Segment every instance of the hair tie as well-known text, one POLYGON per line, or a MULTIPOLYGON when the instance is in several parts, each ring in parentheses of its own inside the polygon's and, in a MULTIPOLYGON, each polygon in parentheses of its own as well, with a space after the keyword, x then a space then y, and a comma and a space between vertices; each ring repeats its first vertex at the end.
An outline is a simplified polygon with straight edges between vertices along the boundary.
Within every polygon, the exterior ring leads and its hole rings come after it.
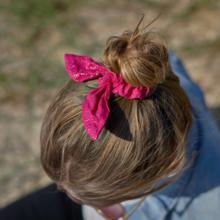
POLYGON ((112 92, 113 93, 124 97, 127 99, 142 99, 149 95, 150 91, 150 88, 141 86, 139 87, 135 87, 125 82, 121 75, 115 73, 111 71, 107 68, 99 63, 95 61, 90 57, 85 55, 64 54, 65 67, 70 77, 75 81, 79 83, 98 78, 98 82, 99 86, 95 89, 91 90, 86 96, 84 101, 82 105, 82 117, 85 129, 89 135, 93 140, 97 140, 98 137, 106 123, 110 110, 109 111, 108 101, 112 92))

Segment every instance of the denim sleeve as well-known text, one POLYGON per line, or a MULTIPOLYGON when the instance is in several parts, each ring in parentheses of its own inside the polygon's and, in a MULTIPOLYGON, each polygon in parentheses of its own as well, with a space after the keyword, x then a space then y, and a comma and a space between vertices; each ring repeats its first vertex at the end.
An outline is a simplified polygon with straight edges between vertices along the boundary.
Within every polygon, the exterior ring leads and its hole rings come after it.
POLYGON ((195 102, 200 102, 200 104, 206 107, 207 107, 207 105, 205 99, 204 94, 202 90, 198 84, 191 78, 188 72, 180 58, 171 50, 169 52, 169 61, 172 69, 174 73, 175 74, 179 77, 181 85, 187 94, 191 101, 192 102, 197 101, 195 102))
POLYGON ((177 55, 171 50, 169 52, 169 58, 172 69, 176 75, 177 75, 181 78, 184 77, 188 80, 189 80, 193 81, 192 80, 187 71, 183 63, 177 55))

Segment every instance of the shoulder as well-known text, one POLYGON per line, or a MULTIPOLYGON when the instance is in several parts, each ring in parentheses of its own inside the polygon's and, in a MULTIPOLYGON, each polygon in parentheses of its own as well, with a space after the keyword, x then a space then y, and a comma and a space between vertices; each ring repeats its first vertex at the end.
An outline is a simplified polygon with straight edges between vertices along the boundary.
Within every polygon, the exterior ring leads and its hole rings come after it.
POLYGON ((200 87, 191 77, 189 73, 182 60, 171 50, 169 52, 169 61, 173 72, 178 76, 180 80, 180 84, 187 94, 192 104, 194 103, 195 104, 203 106, 203 107, 206 106, 205 96, 204 93, 200 87))

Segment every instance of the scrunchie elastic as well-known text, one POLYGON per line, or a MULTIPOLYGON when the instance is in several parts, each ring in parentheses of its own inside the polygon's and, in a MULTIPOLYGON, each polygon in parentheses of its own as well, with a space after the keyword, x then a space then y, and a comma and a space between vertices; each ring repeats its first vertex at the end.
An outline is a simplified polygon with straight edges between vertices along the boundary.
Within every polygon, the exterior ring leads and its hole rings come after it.
POLYGON ((83 82, 94 79, 98 78, 98 82, 99 86, 95 89, 91 90, 86 96, 84 101, 82 105, 82 117, 85 129, 89 135, 93 140, 97 140, 98 137, 106 123, 110 111, 109 109, 108 102, 111 93, 117 94, 124 97, 128 99, 142 99, 149 95, 150 91, 150 88, 141 86, 139 87, 135 87, 125 82, 121 75, 115 73, 109 70, 109 69, 93 60, 91 57, 84 55, 69 54, 65 54, 64 57, 66 70, 71 78, 72 79, 77 82, 83 82))

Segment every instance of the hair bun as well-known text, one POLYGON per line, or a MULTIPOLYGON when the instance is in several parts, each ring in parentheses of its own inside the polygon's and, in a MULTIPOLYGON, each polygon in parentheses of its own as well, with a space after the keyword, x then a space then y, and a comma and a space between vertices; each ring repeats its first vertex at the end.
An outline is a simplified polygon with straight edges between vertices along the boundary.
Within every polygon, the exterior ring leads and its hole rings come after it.
POLYGON ((108 68, 114 72, 119 73, 121 72, 121 68, 119 65, 119 61, 120 59, 127 49, 128 45, 128 40, 125 38, 124 38, 117 36, 113 36, 109 38, 106 43, 106 46, 104 54, 104 63, 108 68))
POLYGON ((116 73, 121 74, 125 81, 135 86, 155 87, 158 84, 163 82, 166 78, 168 67, 168 53, 167 49, 160 39, 158 42, 159 38, 149 32, 141 34, 140 32, 135 33, 131 31, 124 31, 121 36, 112 36, 108 38, 104 52, 104 64, 112 71, 116 73))

